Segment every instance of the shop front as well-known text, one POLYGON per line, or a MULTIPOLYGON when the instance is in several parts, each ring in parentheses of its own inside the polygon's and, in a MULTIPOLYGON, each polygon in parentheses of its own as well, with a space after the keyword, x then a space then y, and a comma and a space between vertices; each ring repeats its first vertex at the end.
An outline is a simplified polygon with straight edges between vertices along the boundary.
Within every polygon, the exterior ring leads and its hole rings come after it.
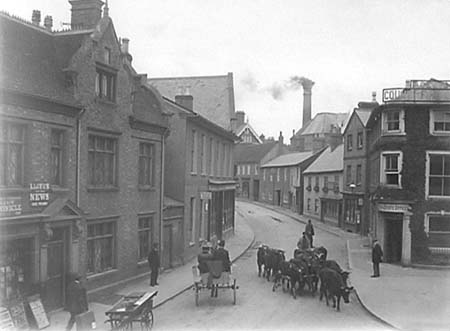
POLYGON ((234 215, 235 213, 235 191, 236 183, 233 181, 215 181, 209 180, 209 190, 211 193, 210 211, 208 240, 223 239, 234 233, 235 221, 234 215))
POLYGON ((361 229, 363 213, 362 211, 363 207, 363 195, 356 195, 344 194, 343 201, 343 217, 342 228, 347 231, 356 233, 360 233, 361 229))

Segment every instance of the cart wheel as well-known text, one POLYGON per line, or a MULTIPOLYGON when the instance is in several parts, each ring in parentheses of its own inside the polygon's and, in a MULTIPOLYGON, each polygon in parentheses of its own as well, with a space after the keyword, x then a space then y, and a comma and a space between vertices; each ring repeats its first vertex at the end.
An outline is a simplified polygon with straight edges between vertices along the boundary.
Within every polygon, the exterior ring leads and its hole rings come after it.
POLYGON ((233 303, 235 306, 236 302, 236 290, 237 292, 236 285, 236 279, 234 279, 233 284, 233 303))
POLYGON ((141 330, 147 330, 147 331, 151 330, 152 326, 153 326, 154 320, 153 312, 151 310, 148 312, 142 317, 141 322, 141 330))
POLYGON ((195 288, 195 303, 197 307, 199 304, 199 289, 197 285, 195 288))

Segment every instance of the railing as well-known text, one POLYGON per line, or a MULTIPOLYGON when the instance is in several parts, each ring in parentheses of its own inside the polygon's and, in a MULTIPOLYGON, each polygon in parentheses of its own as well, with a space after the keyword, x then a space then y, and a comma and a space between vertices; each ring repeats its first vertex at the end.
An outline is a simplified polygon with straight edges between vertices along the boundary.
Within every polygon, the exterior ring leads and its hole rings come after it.
POLYGON ((411 80, 406 82, 406 87, 402 88, 389 88, 383 89, 382 98, 383 103, 450 103, 450 81, 446 80, 445 81, 429 80, 411 80))

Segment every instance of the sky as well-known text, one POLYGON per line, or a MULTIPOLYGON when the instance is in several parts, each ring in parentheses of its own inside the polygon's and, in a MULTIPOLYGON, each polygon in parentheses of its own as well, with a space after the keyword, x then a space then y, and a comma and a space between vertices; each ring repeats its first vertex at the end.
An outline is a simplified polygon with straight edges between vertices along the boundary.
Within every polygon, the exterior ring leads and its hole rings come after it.
MULTIPOLYGON (((450 41, 450 0, 444 0, 186 0, 109 0, 109 11, 118 37, 130 38, 130 52, 133 56, 133 65, 138 73, 147 73, 149 77, 204 76, 233 74, 236 110, 243 110, 256 133, 277 138, 281 130, 286 142, 302 125, 303 91, 297 84, 290 83, 293 77, 306 77, 315 82, 312 92, 312 116, 322 112, 351 112, 359 101, 370 101, 374 90, 380 103, 382 88, 403 87, 408 79, 450 79, 450 41)), ((54 29, 60 29, 70 22, 70 5, 68 0, 0 0, 0 9, 31 21, 32 9, 41 10, 41 17, 52 15, 54 29)))

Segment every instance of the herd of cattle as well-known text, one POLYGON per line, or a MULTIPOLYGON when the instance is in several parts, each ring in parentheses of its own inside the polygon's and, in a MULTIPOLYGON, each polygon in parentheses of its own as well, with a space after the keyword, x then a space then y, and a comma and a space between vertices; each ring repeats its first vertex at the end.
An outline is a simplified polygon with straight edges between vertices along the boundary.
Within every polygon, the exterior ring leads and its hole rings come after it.
POLYGON ((345 303, 349 303, 349 294, 353 287, 348 287, 347 282, 349 272, 343 270, 335 260, 327 260, 327 251, 325 247, 319 247, 306 250, 295 249, 294 253, 294 257, 287 262, 284 250, 271 248, 266 245, 262 245, 258 248, 257 255, 258 277, 264 276, 268 281, 273 280, 273 286, 272 290, 275 291, 277 287, 281 286, 284 291, 289 291, 295 299, 298 294, 307 289, 313 297, 317 289, 320 280, 320 301, 325 294, 327 307, 329 303, 327 299, 331 298, 333 302, 333 307, 340 311, 340 300, 342 296, 345 303))

